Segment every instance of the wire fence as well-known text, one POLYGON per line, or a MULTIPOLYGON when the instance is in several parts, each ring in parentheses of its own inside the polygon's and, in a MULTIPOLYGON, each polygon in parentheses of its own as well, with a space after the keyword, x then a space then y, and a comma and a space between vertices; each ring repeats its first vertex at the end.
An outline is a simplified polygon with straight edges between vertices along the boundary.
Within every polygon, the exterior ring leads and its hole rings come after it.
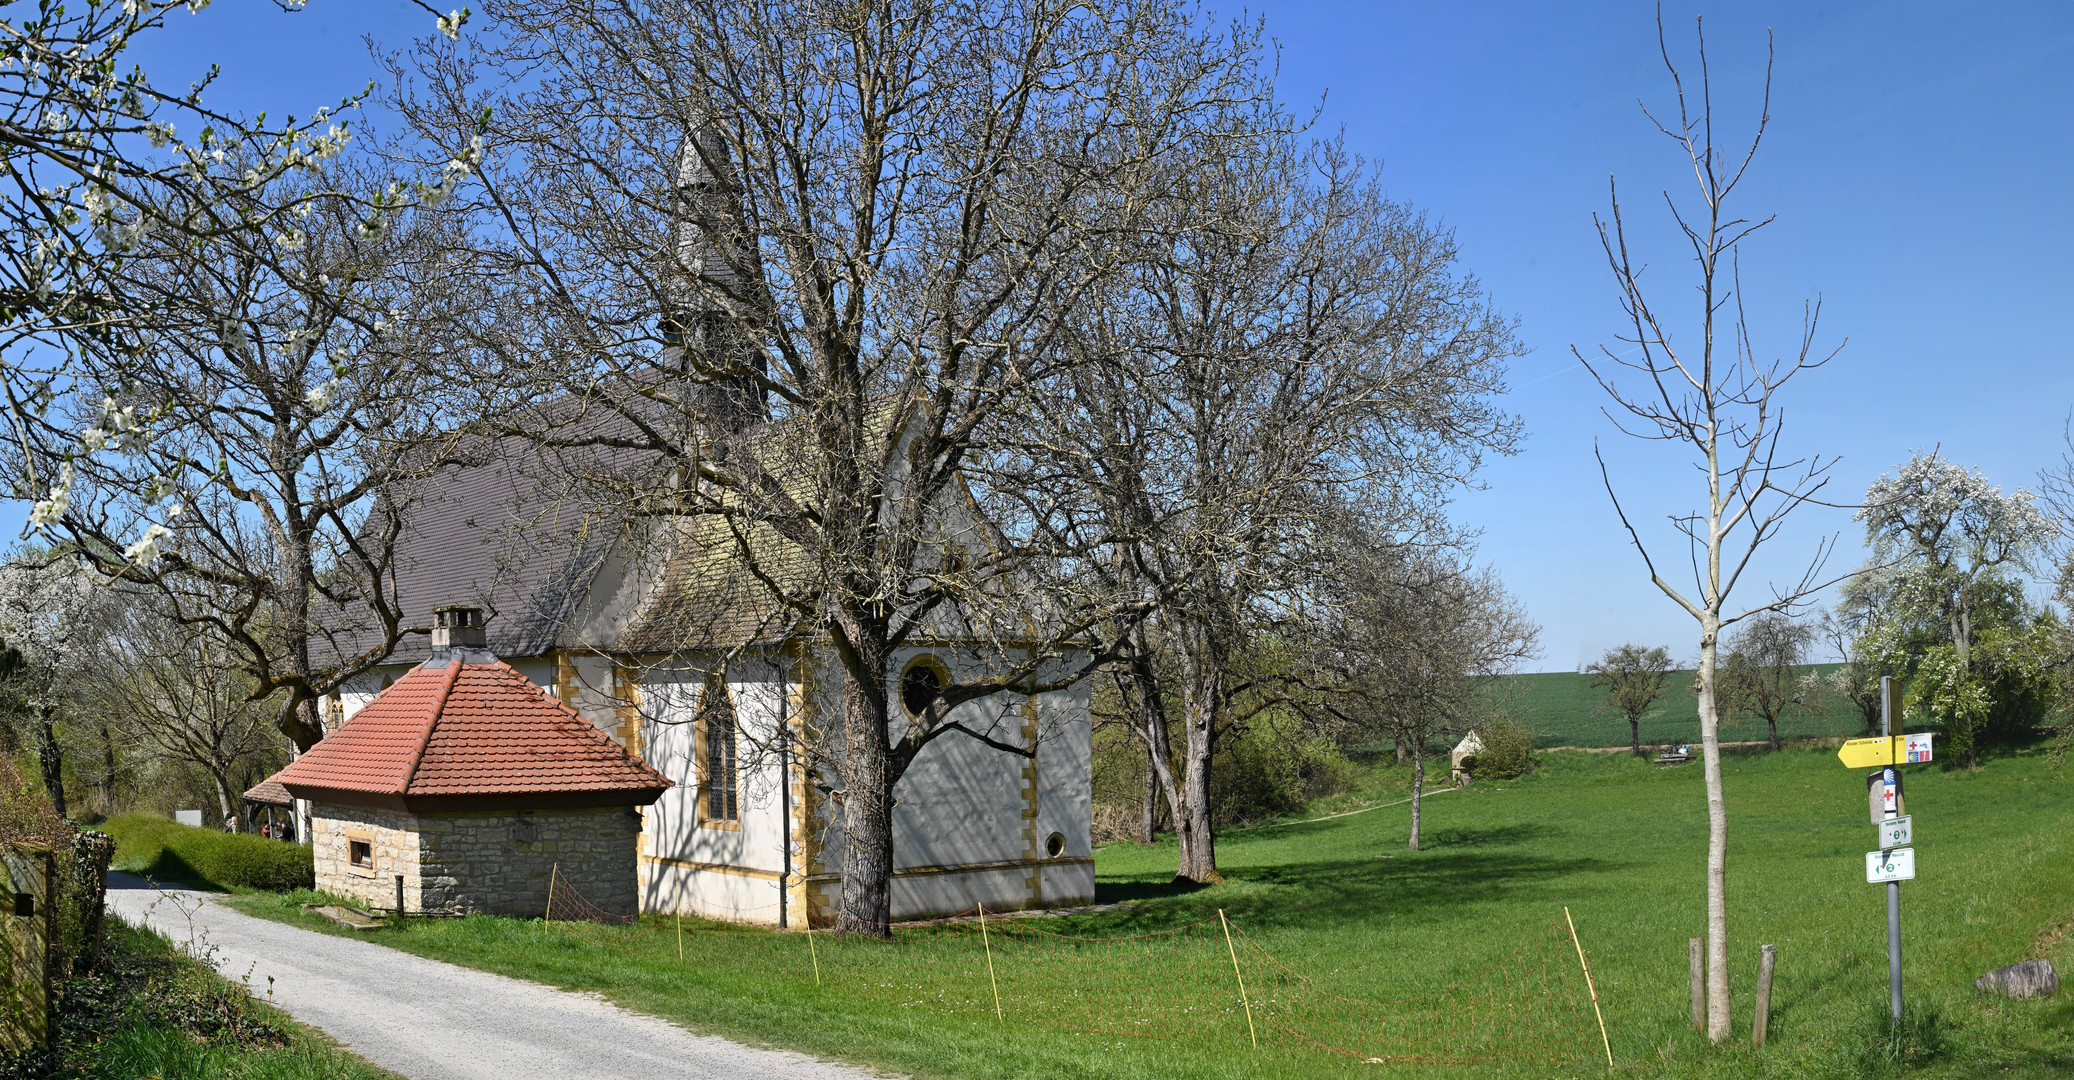
POLYGON ((1297 1048, 1377 1063, 1571 1065, 1595 1060, 1603 1046, 1582 951, 1564 920, 1529 935, 1507 956, 1428 994, 1390 1000, 1359 994, 1374 973, 1342 965, 1329 972, 1307 972, 1277 957, 1238 923, 1219 915, 1162 931, 1083 937, 1046 928, 1033 918, 1008 918, 982 911, 934 922, 895 924, 884 938, 816 931, 787 933, 671 916, 628 917, 607 913, 558 878, 551 886, 544 927, 565 939, 637 953, 645 959, 754 971, 759 979, 814 983, 921 1012, 1125 1038, 1297 1048))

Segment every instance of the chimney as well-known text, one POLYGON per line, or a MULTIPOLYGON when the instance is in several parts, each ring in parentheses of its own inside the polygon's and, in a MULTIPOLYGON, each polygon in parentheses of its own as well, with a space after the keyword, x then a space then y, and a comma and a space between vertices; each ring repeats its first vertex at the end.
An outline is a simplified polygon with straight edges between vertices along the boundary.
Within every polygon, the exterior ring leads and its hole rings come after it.
POLYGON ((464 604, 450 604, 434 609, 434 624, 431 634, 431 648, 434 656, 446 655, 457 649, 485 649, 486 643, 483 614, 480 608, 464 604))

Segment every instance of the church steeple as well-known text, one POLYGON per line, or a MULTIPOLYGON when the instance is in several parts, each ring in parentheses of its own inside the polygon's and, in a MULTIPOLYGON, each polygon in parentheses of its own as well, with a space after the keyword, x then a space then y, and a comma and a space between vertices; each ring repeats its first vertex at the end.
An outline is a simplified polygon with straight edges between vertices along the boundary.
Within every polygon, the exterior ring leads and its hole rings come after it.
POLYGON ((731 159, 724 131, 710 120, 686 135, 676 154, 676 189, 675 256, 668 272, 677 282, 664 315, 664 367, 692 384, 701 412, 716 429, 714 435, 738 430, 769 418, 765 394, 755 378, 767 369, 762 348, 742 334, 729 309, 739 303, 742 279, 727 254, 746 252, 749 241, 735 212, 731 159))

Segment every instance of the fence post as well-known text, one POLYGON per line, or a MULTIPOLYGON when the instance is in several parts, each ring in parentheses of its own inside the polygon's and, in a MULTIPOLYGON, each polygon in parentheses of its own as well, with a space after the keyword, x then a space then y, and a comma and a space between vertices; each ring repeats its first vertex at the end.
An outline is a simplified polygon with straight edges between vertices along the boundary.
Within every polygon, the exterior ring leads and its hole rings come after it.
POLYGON ((1696 1030, 1705 1030, 1705 978, 1702 939, 1696 937, 1689 939, 1689 963, 1692 1025, 1696 1030))
POLYGON ((397 873, 394 877, 396 911, 398 923, 400 926, 405 914, 405 876, 397 873))
POLYGON ((1777 945, 1767 944, 1761 947, 1761 962, 1755 1004, 1755 1014, 1753 1022, 1753 1046, 1761 1049, 1766 1043, 1768 1024, 1768 1015, 1777 950, 1777 945))

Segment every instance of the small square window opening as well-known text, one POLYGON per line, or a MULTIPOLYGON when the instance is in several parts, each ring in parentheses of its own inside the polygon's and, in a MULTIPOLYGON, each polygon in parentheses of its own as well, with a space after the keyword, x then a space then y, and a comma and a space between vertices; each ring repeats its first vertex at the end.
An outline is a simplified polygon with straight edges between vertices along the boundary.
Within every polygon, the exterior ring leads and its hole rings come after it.
POLYGON ((349 840, 349 861, 354 867, 371 868, 373 864, 372 857, 371 841, 349 840))

